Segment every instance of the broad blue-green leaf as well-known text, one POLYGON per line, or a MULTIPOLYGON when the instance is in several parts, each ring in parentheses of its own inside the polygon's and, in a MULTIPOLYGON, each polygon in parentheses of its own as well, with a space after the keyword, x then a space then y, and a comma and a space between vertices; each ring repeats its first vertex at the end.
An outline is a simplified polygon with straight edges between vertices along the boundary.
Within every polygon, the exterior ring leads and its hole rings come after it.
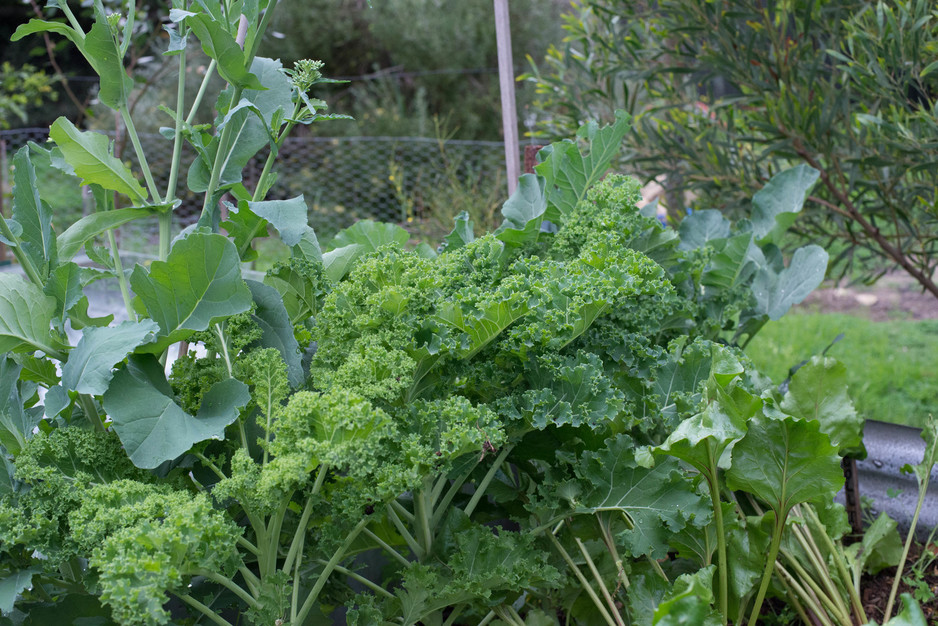
POLYGON ((622 533, 632 556, 648 555, 654 558, 663 558, 668 552, 667 540, 669 533, 678 531, 691 521, 698 526, 705 526, 710 520, 710 511, 705 501, 695 492, 694 485, 685 478, 676 461, 668 459, 650 469, 638 466, 634 457, 634 445, 629 437, 621 435, 607 441, 607 446, 601 450, 585 452, 576 469, 577 474, 584 483, 585 490, 577 500, 576 514, 591 514, 604 511, 621 511, 631 520, 633 528, 622 533))
POLYGON ((771 242, 778 245, 782 236, 792 224, 803 207, 806 196, 819 177, 819 172, 807 165, 802 164, 784 171, 776 175, 759 191, 753 197, 752 224, 754 237, 761 244, 771 242))
POLYGON ((720 293, 730 290, 737 286, 746 282, 758 271, 767 265, 764 253, 754 244, 751 233, 744 233, 714 244, 715 249, 701 278, 701 283, 706 286, 718 288, 720 293))
MULTIPOLYGON (((585 198, 588 190, 606 173, 613 158, 618 152, 623 139, 630 129, 630 115, 618 109, 615 114, 617 120, 611 125, 601 128, 594 122, 588 123, 578 131, 577 138, 589 142, 589 148, 586 154, 581 153, 576 143, 570 142, 555 143, 540 151, 545 157, 544 161, 535 167, 535 172, 546 179, 546 191, 549 204, 562 216, 570 212, 577 203, 585 198)), ((547 220, 555 217, 548 213, 547 220)))
POLYGON ((293 331, 293 325, 285 308, 280 294, 272 287, 256 281, 248 280, 247 284, 251 292, 256 308, 252 316, 254 320, 260 327, 263 335, 260 341, 262 346, 276 348, 281 354, 287 366, 287 374, 290 385, 296 389, 304 380, 304 375, 299 352, 299 346, 293 331))
POLYGON ((85 243, 108 230, 141 218, 153 215, 157 207, 135 207, 106 211, 100 211, 84 217, 70 226, 57 237, 58 256, 60 261, 65 262, 69 261, 81 250, 85 243))
POLYGON ((112 155, 108 138, 100 133, 79 131, 67 118, 59 117, 50 128, 50 138, 57 144, 65 159, 74 169, 76 175, 82 178, 85 184, 96 184, 106 189, 119 192, 131 198, 135 204, 145 204, 146 193, 129 169, 119 160, 112 155))
POLYGON ((390 244, 395 244, 403 246, 407 243, 410 237, 409 233, 401 227, 394 224, 377 222, 370 220, 362 220, 336 234, 329 244, 331 248, 341 248, 355 243, 364 246, 364 253, 376 251, 379 247, 390 244))
POLYGON ((786 394, 781 403, 782 410, 795 417, 818 420, 821 425, 821 430, 831 438, 831 442, 843 452, 862 450, 862 436, 864 420, 858 415, 847 393, 847 376, 845 366, 834 358, 814 356, 809 363, 799 368, 791 380, 786 394))
POLYGON ((367 253, 367 246, 362 244, 351 244, 342 247, 333 249, 326 253, 322 254, 322 260, 324 267, 326 277, 333 282, 337 282, 347 275, 356 261, 362 256, 367 253))
POLYGON ((26 253, 45 278, 57 263, 56 242, 52 227, 52 210, 40 200, 34 165, 30 160, 28 146, 24 146, 14 155, 13 196, 12 217, 23 228, 19 236, 22 250, 26 253))
POLYGON ((224 202, 228 209, 228 217, 226 221, 221 222, 221 226, 225 229, 235 245, 242 261, 247 262, 255 260, 258 255, 252 244, 255 238, 267 236, 267 221, 253 213, 248 207, 246 201, 240 201, 237 206, 224 202))
POLYGON ((445 249, 451 251, 459 248, 469 243, 475 239, 473 228, 473 223, 470 218, 468 212, 462 211, 455 218, 453 231, 444 238, 445 245, 445 249))
POLYGON ((303 195, 287 200, 276 200, 256 202, 248 202, 248 206, 254 214, 266 220, 277 229, 283 242, 288 246, 294 246, 299 244, 303 235, 308 228, 308 210, 303 195))
POLYGON ((59 384, 48 389, 45 395, 43 408, 45 419, 51 421, 67 410, 72 404, 72 400, 67 391, 59 384))
POLYGON ((59 378, 55 364, 49 359, 37 357, 31 354, 24 354, 11 354, 12 357, 22 368, 19 375, 21 380, 39 383, 47 387, 51 387, 59 383, 59 378))
POLYGON ((145 319, 139 322, 126 321, 116 327, 85 327, 77 346, 70 352, 68 362, 62 367, 62 384, 68 389, 92 395, 101 395, 106 391, 113 376, 112 368, 122 361, 125 357, 141 344, 151 341, 160 329, 154 320, 145 319))
POLYGON ((9 273, 0 273, 0 353, 27 347, 40 350, 48 354, 56 354, 64 345, 51 334, 51 324, 56 308, 56 299, 45 294, 36 286, 17 275, 9 273))
POLYGON ((238 418, 240 409, 246 405, 250 398, 247 386, 232 377, 216 383, 205 393, 199 413, 193 417, 176 404, 160 364, 152 355, 130 357, 127 367, 116 373, 108 390, 103 397, 103 405, 131 461, 139 468, 152 469, 183 454, 196 443, 208 439, 223 439, 225 427, 238 418))
POLYGON ((247 89, 264 89, 264 87, 255 75, 248 71, 245 64, 245 53, 222 24, 212 19, 211 15, 203 14, 196 14, 185 17, 186 23, 199 40, 206 55, 216 60, 219 74, 229 83, 247 89))
POLYGON ((683 219, 680 224, 679 229, 681 241, 678 247, 682 250, 693 250, 701 247, 711 240, 728 238, 730 234, 730 222, 724 218, 721 212, 717 210, 702 210, 694 212, 683 219))
POLYGON ((84 50, 84 55, 100 78, 100 88, 98 92, 98 98, 105 105, 116 110, 127 103, 129 95, 133 88, 134 83, 124 68, 122 60, 123 55, 111 33, 105 17, 100 15, 85 37, 84 50))
POLYGON ((831 499, 843 485, 844 477, 836 447, 831 445, 829 437, 819 430, 818 422, 789 418, 779 420, 758 416, 750 421, 746 436, 734 446, 732 466, 726 473, 727 484, 731 489, 745 491, 761 498, 775 511, 779 519, 785 519, 792 506, 804 502, 820 502, 831 499))
POLYGON ((42 567, 33 567, 28 569, 19 571, 6 577, 0 581, 0 613, 9 614, 13 610, 16 599, 22 591, 32 588, 32 577, 36 574, 42 571, 42 567))
POLYGON ((30 413, 24 410, 24 403, 20 393, 19 382, 21 367, 8 356, 4 355, 0 360, 0 443, 10 454, 17 454, 32 436, 34 427, 38 424, 38 420, 30 413))
POLYGON ((316 263, 323 263, 324 261, 318 239, 312 227, 307 227, 304 231, 299 241, 292 249, 293 256, 303 258, 316 263))
POLYGON ((495 235, 500 240, 513 245, 519 245, 525 242, 536 240, 539 236, 548 207, 545 189, 546 182, 544 178, 530 174, 524 174, 519 179, 516 189, 502 207, 502 212, 504 219, 502 225, 496 230, 495 235))
POLYGON ((823 280, 827 269, 828 253, 818 245, 809 245, 796 250, 788 267, 776 274, 766 267, 760 270, 753 282, 752 289, 757 302, 756 312, 767 315, 772 320, 778 320, 794 305, 799 303, 818 287, 823 280))
POLYGON ((153 261, 148 274, 140 265, 136 266, 130 280, 133 290, 141 299, 151 318, 159 324, 161 333, 170 343, 182 339, 191 331, 206 330, 213 320, 243 312, 251 308, 251 293, 241 277, 240 262, 236 248, 226 237, 216 234, 194 233, 176 242, 165 262, 153 261))

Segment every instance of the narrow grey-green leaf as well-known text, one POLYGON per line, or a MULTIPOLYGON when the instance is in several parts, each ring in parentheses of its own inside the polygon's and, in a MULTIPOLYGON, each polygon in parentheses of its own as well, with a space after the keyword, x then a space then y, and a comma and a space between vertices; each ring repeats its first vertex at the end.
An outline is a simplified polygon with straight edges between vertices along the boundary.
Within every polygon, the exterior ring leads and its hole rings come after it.
POLYGON ((294 246, 299 244, 308 227, 308 209, 303 195, 286 200, 275 200, 255 202, 248 202, 248 206, 254 214, 266 220, 277 229, 283 242, 288 246, 294 246))
POLYGON ((762 268, 753 281, 752 288, 757 304, 756 313, 768 315, 771 320, 778 320, 794 305, 802 301, 821 284, 825 275, 829 257, 824 249, 816 245, 809 245, 796 250, 788 267, 776 275, 770 268, 762 268))
POLYGON ((51 324, 56 308, 56 302, 54 298, 45 294, 36 286, 17 275, 9 273, 0 273, 0 353, 29 346, 53 355, 65 346, 51 334, 51 324))
POLYGON ((85 243, 108 230, 138 219, 153 215, 156 207, 135 207, 114 210, 97 212, 82 218, 70 226, 57 237, 57 244, 59 260, 63 262, 69 261, 81 250, 85 243))
POLYGON ((127 167, 119 160, 112 155, 108 138, 101 133, 80 131, 66 118, 60 117, 51 126, 49 136, 59 147, 65 159, 74 169, 76 175, 82 178, 85 184, 97 184, 104 188, 121 193, 131 198, 136 204, 145 204, 146 192, 127 167))
POLYGON ((245 65, 245 54, 234 38, 222 25, 207 14, 198 14, 185 17, 186 23, 199 40, 203 50, 209 57, 216 60, 219 73, 225 80, 234 85, 249 89, 265 89, 256 76, 248 71, 245 65))
POLYGON ((354 263, 367 252, 367 247, 362 244, 351 244, 338 248, 334 249, 322 255, 322 260, 326 277, 333 282, 337 282, 343 278, 351 269, 354 263))
POLYGON ((60 265, 53 271, 44 287, 44 292, 55 298, 57 304, 54 317, 63 322, 67 312, 83 297, 82 284, 82 270, 78 265, 72 262, 68 262, 60 265))
POLYGON ((57 262, 56 255, 56 242, 52 228, 52 210, 42 202, 39 195, 35 169, 30 159, 28 146, 23 146, 15 155, 13 159, 14 166, 12 216, 22 228, 19 238, 23 249, 45 278, 57 262))
POLYGON ((129 95, 133 88, 134 82, 127 73, 123 65, 121 52, 118 48, 109 26, 102 15, 88 32, 85 38, 84 55, 99 77, 100 83, 98 97, 101 102, 112 109, 116 110, 127 103, 129 95))
POLYGON ((145 319, 139 322, 126 321, 116 327, 86 327, 78 344, 71 352, 68 360, 62 369, 62 384, 68 389, 92 395, 100 395, 106 392, 113 375, 112 368, 119 363, 138 346, 152 340, 159 330, 157 323, 152 320, 145 319))
POLYGON ((244 312, 251 307, 251 294, 241 277, 240 262, 236 248, 226 237, 216 234, 194 233, 176 242, 165 262, 153 261, 148 274, 140 265, 136 266, 131 276, 131 285, 144 304, 151 318, 159 324, 162 335, 174 341, 182 338, 183 332, 178 339, 173 333, 186 330, 197 331, 207 329, 212 320, 244 312))
POLYGON ((160 363, 152 355, 136 356, 129 358, 127 367, 116 373, 111 385, 103 397, 103 404, 130 459, 139 468, 152 469, 183 454, 196 443, 209 439, 223 439, 225 427, 237 419, 240 410, 250 399, 248 387, 232 377, 216 383, 206 392, 197 416, 188 415, 173 399, 160 363))

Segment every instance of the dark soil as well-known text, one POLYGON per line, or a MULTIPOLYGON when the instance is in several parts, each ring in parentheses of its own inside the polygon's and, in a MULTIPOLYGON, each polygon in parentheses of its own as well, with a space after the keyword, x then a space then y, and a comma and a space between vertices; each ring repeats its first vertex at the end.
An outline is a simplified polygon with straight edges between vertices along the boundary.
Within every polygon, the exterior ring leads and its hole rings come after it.
MULTIPOLYGON (((901 580, 893 614, 903 608, 898 596, 908 592, 918 599, 925 615, 927 624, 938 624, 938 560, 933 561, 926 567, 916 566, 922 554, 922 546, 913 544, 905 569, 905 574, 901 580)), ((884 613, 896 572, 896 567, 885 569, 875 576, 864 576, 861 582, 861 599, 868 617, 878 623, 884 623, 884 613)), ((938 544, 931 544, 929 550, 934 554, 938 554, 938 544)))

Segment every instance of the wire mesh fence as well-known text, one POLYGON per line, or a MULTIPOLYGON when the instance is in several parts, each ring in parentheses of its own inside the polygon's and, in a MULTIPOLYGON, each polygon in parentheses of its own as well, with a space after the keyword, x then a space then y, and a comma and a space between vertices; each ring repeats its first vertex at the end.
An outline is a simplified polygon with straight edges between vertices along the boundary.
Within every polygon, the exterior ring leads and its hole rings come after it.
MULTIPOLYGON (((279 154, 274 170, 278 176, 267 197, 271 199, 287 199, 303 194, 309 209, 310 222, 322 240, 357 220, 367 218, 404 224, 431 220, 446 223, 458 212, 459 204, 466 201, 493 204, 504 199, 504 148, 502 142, 448 140, 407 137, 368 137, 336 138, 302 137, 287 139, 279 154)), ((51 185, 50 197, 43 199, 52 205, 56 213, 56 228, 61 230, 90 210, 80 193, 63 178, 60 186, 51 185)), ((141 141, 159 189, 165 189, 169 176, 173 143, 159 135, 142 135, 141 141)), ((196 155, 190 150, 184 150, 178 195, 183 201, 175 213, 175 228, 180 229, 196 220, 202 208, 202 196, 191 192, 185 187, 186 173, 196 155)), ((31 141, 42 145, 48 137, 47 129, 14 129, 0 132, 0 139, 5 143, 8 168, 13 153, 31 141)), ((156 222, 123 230, 122 248, 145 248, 156 235, 156 222)), ((244 170, 244 184, 251 190, 256 184, 267 156, 266 148, 253 158, 244 170)), ((136 166, 129 144, 121 150, 122 139, 116 138, 118 152, 126 162, 136 166)), ((41 178, 53 178, 63 175, 51 170, 39 174, 41 178)))

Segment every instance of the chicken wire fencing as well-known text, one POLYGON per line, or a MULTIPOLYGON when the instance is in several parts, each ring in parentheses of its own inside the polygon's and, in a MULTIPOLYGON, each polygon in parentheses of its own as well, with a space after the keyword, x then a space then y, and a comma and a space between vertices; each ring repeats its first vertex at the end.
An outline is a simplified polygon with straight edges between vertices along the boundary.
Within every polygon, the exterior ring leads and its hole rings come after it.
MULTIPOLYGON (((309 208, 309 220, 321 241, 326 241, 339 230, 366 218, 409 225, 436 219, 440 228, 455 216, 461 203, 504 201, 504 146, 502 142, 450 140, 406 137, 361 137, 341 138, 297 137, 287 139, 279 154, 274 169, 277 176, 267 199, 284 199, 303 195, 309 208)), ((44 185, 49 197, 42 198, 53 207, 58 232, 91 210, 88 199, 58 171, 40 162, 37 166, 39 179, 62 178, 62 185, 44 185)), ((9 170, 14 152, 31 141, 43 145, 48 137, 48 129, 17 129, 0 131, 7 167, 0 167, 3 174, 3 193, 9 200, 11 181, 9 170)), ((159 135, 141 135, 141 141, 159 189, 166 189, 171 163, 172 142, 159 135)), ((183 203, 174 213, 176 231, 197 220, 202 206, 202 195, 190 192, 185 185, 185 174, 194 157, 192 150, 184 150, 178 193, 183 203)), ((157 227, 154 223, 135 223, 121 229, 120 245, 123 250, 146 252, 157 238, 157 227)), ((267 156, 265 148, 250 161, 244 171, 244 183, 251 190, 256 184, 267 156)), ((116 137, 116 154, 136 168, 130 143, 116 137)))

